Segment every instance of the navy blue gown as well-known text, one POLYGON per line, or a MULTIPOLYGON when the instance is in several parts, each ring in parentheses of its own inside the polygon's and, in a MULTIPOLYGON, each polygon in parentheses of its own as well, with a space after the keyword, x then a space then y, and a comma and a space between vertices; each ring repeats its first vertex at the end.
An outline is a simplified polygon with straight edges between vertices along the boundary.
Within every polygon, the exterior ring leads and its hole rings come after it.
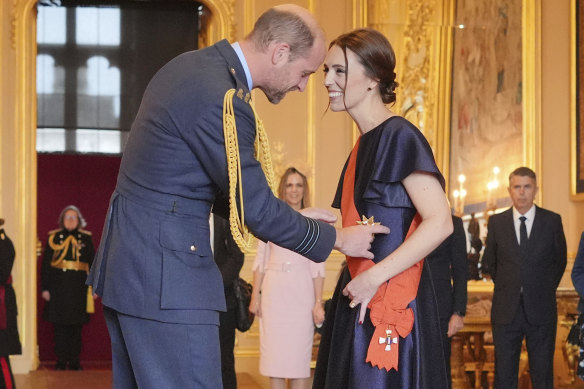
MULTIPOLYGON (((319 351, 313 385, 313 389, 324 388, 336 389, 347 388, 394 388, 433 389, 448 388, 445 359, 442 347, 440 325, 434 289, 428 264, 424 263, 416 298, 409 305, 415 316, 413 329, 406 338, 400 338, 398 371, 381 369, 365 362, 369 344, 375 328, 369 317, 369 308, 362 326, 358 324, 359 308, 350 309, 348 297, 342 295, 342 291, 351 278, 347 266, 343 269, 326 316, 319 351)), ((357 154, 354 192, 356 208, 360 215, 374 216, 376 222, 389 227, 391 231, 389 235, 377 235, 371 249, 375 256, 374 262, 382 260, 403 243, 416 211, 401 181, 416 170, 434 174, 444 188, 444 180, 436 165, 429 145, 420 131, 404 118, 395 115, 362 136, 357 154)), ((343 180, 347 166, 345 164, 333 206, 340 209, 343 180)))

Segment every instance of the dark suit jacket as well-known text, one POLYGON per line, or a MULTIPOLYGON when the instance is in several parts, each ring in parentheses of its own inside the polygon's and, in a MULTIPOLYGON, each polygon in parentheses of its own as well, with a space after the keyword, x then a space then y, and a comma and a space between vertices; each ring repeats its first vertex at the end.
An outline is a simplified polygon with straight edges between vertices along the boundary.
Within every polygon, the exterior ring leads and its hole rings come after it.
POLYGON ((528 322, 537 325, 555 322, 557 314, 556 301, 556 291, 566 266, 567 258, 567 248, 560 215, 536 206, 535 215, 527 246, 528 254, 526 258, 521 258, 514 225, 512 208, 499 214, 493 215, 489 218, 486 246, 483 258, 495 283, 491 316, 492 324, 507 324, 512 321, 517 310, 521 295, 521 289, 523 289, 523 301, 528 322))
POLYGON ((581 236, 577 253, 573 267, 571 275, 574 287, 579 294, 580 295, 580 299, 578 307, 578 312, 584 313, 584 253, 584 231, 581 236))
POLYGON ((244 69, 230 44, 224 40, 201 50, 184 53, 173 59, 156 73, 146 89, 123 155, 115 191, 111 200, 100 245, 88 281, 106 306, 124 314, 170 323, 199 324, 218 324, 219 312, 226 309, 221 275, 212 256, 209 234, 209 212, 215 202, 214 209, 225 209, 224 194, 229 193, 227 167, 223 130, 224 97, 228 90, 235 88, 237 92, 232 98, 241 162, 242 188, 245 222, 255 236, 301 253, 312 260, 322 261, 327 258, 334 245, 336 234, 333 226, 306 218, 275 197, 269 187, 259 162, 254 158, 256 131, 244 69))
POLYGON ((219 215, 214 215, 213 219, 214 223, 214 232, 213 236, 214 244, 214 259, 221 273, 223 281, 227 309, 233 309, 236 305, 236 300, 233 285, 235 280, 239 279, 239 273, 244 263, 244 254, 237 245, 232 236, 229 226, 228 221, 219 215))
POLYGON ((440 319, 449 319, 454 312, 460 312, 463 316, 466 312, 467 296, 468 265, 467 267, 466 235, 463 224, 462 219, 456 216, 452 216, 454 229, 452 234, 426 258, 426 262, 429 264, 434 285, 438 307, 440 319))

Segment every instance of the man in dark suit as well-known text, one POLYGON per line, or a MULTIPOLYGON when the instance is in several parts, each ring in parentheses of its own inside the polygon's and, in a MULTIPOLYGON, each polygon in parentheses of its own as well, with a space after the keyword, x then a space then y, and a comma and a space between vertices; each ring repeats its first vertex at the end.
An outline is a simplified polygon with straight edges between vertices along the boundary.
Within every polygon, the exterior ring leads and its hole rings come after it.
POLYGON ((467 266, 466 235, 461 217, 452 216, 454 230, 452 234, 425 259, 430 267, 438 307, 443 344, 449 382, 451 383, 450 361, 451 339, 464 325, 463 320, 466 312, 467 296, 467 266))
POLYGON ((538 190, 535 172, 526 167, 519 167, 510 174, 508 191, 514 206, 506 211, 489 217, 485 254, 483 258, 495 284, 494 289, 491 317, 495 350, 495 384, 498 389, 518 388, 518 369, 523 337, 526 340, 531 380, 534 389, 553 389, 553 357, 555 345, 557 314, 556 299, 556 291, 566 266, 567 258, 567 248, 560 215, 534 205, 534 200, 538 190))
POLYGON ((275 197, 267 182, 262 165, 254 155, 268 151, 261 125, 250 102, 250 90, 260 88, 272 103, 277 103, 290 91, 304 89, 311 74, 318 70, 325 56, 325 37, 314 17, 304 8, 294 5, 281 5, 263 12, 252 31, 243 41, 230 44, 224 40, 204 49, 179 55, 157 72, 146 89, 123 155, 115 191, 111 199, 100 245, 87 282, 102 299, 112 345, 113 388, 221 388, 220 353, 218 330, 219 312, 226 309, 221 275, 212 257, 208 222, 210 209, 227 217, 230 208, 232 232, 245 231, 245 225, 256 236, 297 252, 315 261, 324 261, 334 247, 349 256, 374 258, 369 249, 374 233, 389 233, 384 226, 353 226, 338 230, 327 223, 336 219, 331 212, 314 210, 308 214, 324 221, 303 216, 275 197))
POLYGON ((219 321, 219 335, 221 355, 221 369, 222 373, 223 389, 237 389, 237 384, 234 363, 234 352, 236 321, 236 299, 234 289, 234 282, 238 279, 240 271, 244 263, 244 254, 237 245, 232 236, 229 226, 228 221, 219 215, 211 215, 213 232, 212 237, 214 258, 221 273, 223 281, 226 304, 226 312, 220 312, 219 321))

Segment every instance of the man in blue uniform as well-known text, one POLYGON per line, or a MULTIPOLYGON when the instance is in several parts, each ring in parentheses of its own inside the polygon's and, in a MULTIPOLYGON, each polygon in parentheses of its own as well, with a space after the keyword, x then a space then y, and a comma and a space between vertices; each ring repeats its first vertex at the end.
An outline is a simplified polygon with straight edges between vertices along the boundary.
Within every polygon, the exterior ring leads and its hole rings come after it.
POLYGON ((334 221, 334 215, 315 209, 310 215, 325 221, 315 220, 301 215, 273 196, 261 166, 256 157, 256 135, 257 119, 249 100, 250 89, 260 88, 272 103, 277 103, 290 91, 303 91, 310 75, 320 67, 325 55, 324 35, 311 13, 296 5, 282 5, 268 10, 257 21, 252 32, 243 41, 231 45, 224 40, 204 49, 179 55, 160 70, 147 87, 124 153, 116 188, 111 200, 100 246, 88 280, 102 300, 112 343, 114 388, 220 388, 221 379, 218 331, 219 311, 225 311, 225 301, 220 273, 214 261, 210 247, 208 218, 211 207, 218 213, 230 206, 232 231, 237 224, 233 211, 238 208, 246 226, 258 237, 295 251, 315 261, 324 261, 334 247, 350 256, 372 258, 369 248, 374 233, 388 233, 384 226, 356 226, 337 230, 325 222, 334 221), (229 142, 227 158, 224 131, 236 127, 237 140, 229 142), (228 158, 237 166, 228 169, 228 158))

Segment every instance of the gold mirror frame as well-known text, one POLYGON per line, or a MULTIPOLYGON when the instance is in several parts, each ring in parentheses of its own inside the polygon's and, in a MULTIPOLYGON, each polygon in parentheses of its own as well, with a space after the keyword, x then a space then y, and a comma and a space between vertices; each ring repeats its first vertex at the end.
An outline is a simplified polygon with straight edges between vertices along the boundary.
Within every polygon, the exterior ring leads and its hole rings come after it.
MULTIPOLYGON (((584 63, 579 63, 578 54, 578 45, 584 49, 584 42, 579 42, 579 33, 577 29, 578 22, 583 23, 584 20, 578 20, 579 16, 576 2, 579 0, 571 0, 570 8, 571 8, 570 16, 571 20, 570 31, 571 40, 570 55, 570 149, 570 199, 576 201, 584 201, 584 192, 578 192, 578 173, 579 171, 578 166, 583 158, 584 148, 580 146, 580 150, 578 153, 578 143, 582 144, 583 140, 579 135, 580 129, 578 126, 578 116, 584 117, 584 112, 580 112, 578 105, 578 89, 580 89, 580 93, 584 93, 584 85, 578 85, 581 76, 578 68, 584 68, 584 63)), ((580 127, 584 125, 584 123, 580 123, 580 127)))
MULTIPOLYGON (((37 247, 36 215, 37 199, 36 118, 36 6, 37 0, 12 0, 10 4, 0 6, 0 18, 4 21, 10 20, 10 25, 7 30, 8 46, 3 41, 3 47, 7 48, 2 55, 4 70, 3 90, 5 96, 9 94, 13 97, 3 102, 2 137, 0 144, 3 150, 10 150, 11 156, 3 155, 3 161, 13 160, 14 167, 3 166, 0 170, 0 207, 10 219, 10 234, 13 238, 18 259, 13 272, 19 309, 18 323, 23 347, 23 354, 13 358, 13 370, 17 375, 37 368, 39 364, 37 346, 36 321, 36 269, 37 247), (2 12, 7 10, 11 11, 9 15, 2 12), (5 75, 13 73, 13 78, 5 75), (6 184, 7 180, 11 183, 10 187, 6 184), (19 204, 16 206, 8 206, 8 204, 19 204)), ((235 41, 235 0, 200 0, 211 12, 211 16, 205 35, 210 43, 223 38, 235 41)))

